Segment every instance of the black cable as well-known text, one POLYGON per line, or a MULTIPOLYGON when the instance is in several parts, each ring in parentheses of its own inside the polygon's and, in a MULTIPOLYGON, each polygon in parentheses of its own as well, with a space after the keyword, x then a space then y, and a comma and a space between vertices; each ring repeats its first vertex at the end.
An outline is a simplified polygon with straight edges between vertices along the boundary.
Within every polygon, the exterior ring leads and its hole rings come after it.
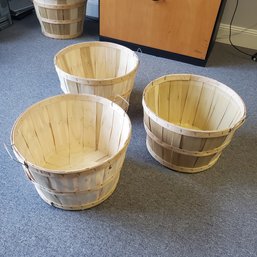
POLYGON ((231 19, 229 27, 229 41, 232 47, 236 49, 238 51, 248 56, 252 57, 254 55, 245 52, 241 50, 233 44, 231 37, 231 29, 234 18, 238 7, 239 0, 236 0, 236 6, 234 10, 234 12, 231 19))

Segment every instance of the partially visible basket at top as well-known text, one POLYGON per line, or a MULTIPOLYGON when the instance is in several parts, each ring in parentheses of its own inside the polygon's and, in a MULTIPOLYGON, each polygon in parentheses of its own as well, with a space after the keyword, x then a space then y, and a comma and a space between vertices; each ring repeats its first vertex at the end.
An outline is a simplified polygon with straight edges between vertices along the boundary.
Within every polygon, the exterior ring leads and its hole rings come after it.
POLYGON ((110 196, 115 189, 119 179, 120 171, 122 167, 131 135, 131 125, 129 117, 124 110, 117 105, 107 99, 98 96, 86 95, 73 95, 69 94, 49 98, 39 102, 30 107, 18 118, 13 127, 11 134, 11 141, 14 152, 18 160, 22 163, 26 175, 31 180, 42 199, 53 206, 64 209, 75 210, 79 210, 89 208, 100 203, 110 196))
POLYGON ((42 32, 45 36, 57 39, 69 39, 74 38, 79 36, 83 33, 84 21, 87 0, 33 0, 34 5, 37 17, 40 23, 42 32))
POLYGON ((128 48, 115 43, 101 42, 86 42, 68 46, 57 53, 54 58, 55 67, 64 93, 83 94, 85 93, 102 96, 111 100, 118 104, 125 110, 127 110, 129 101, 130 95, 134 86, 134 82, 139 63, 139 60, 136 54, 128 48))
POLYGON ((216 163, 223 150, 230 142, 236 130, 245 122, 246 112, 245 106, 240 96, 227 86, 215 80, 203 76, 183 74, 175 74, 161 77, 151 82, 145 89, 143 94, 144 124, 147 134, 147 146, 148 150, 153 157, 162 164, 177 171, 192 173, 202 171, 208 169, 216 163))

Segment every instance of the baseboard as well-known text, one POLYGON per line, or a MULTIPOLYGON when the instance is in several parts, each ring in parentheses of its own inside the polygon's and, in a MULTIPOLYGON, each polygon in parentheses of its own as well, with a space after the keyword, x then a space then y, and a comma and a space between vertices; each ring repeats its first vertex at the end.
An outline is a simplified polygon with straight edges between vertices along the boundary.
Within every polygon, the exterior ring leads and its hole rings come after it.
POLYGON ((100 35, 99 36, 100 41, 106 41, 115 43, 126 46, 127 47, 134 51, 136 51, 140 48, 144 54, 145 53, 150 54, 156 56, 170 59, 178 61, 184 62, 203 67, 206 66, 207 61, 208 57, 205 58, 207 59, 200 59, 193 57, 175 53, 163 50, 145 46, 144 45, 140 45, 133 43, 116 39, 107 37, 100 35))
MULTIPOLYGON (((257 50, 257 30, 244 28, 245 27, 232 26, 231 29, 232 41, 234 45, 243 47, 257 50)), ((221 42, 223 43, 230 44, 229 41, 229 26, 230 25, 221 23, 219 27, 218 33, 216 39, 217 42, 221 42)))

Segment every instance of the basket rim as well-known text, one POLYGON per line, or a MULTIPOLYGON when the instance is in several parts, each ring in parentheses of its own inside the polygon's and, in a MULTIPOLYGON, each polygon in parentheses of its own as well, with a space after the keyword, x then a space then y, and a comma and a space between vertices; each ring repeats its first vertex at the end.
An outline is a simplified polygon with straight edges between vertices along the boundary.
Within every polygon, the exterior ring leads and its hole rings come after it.
POLYGON ((224 136, 239 128, 245 122, 246 118, 246 107, 244 102, 240 96, 231 88, 224 84, 214 79, 201 75, 181 73, 182 74, 170 74, 159 77, 150 82, 144 89, 143 93, 142 102, 144 112, 152 119, 167 130, 180 134, 193 137, 201 137, 206 138, 224 136), (163 119, 157 115, 149 108, 147 103, 145 100, 145 96, 147 91, 156 84, 162 82, 166 81, 179 80, 184 80, 188 81, 192 78, 199 81, 210 82, 213 86, 221 88, 225 91, 234 96, 240 101, 241 106, 243 110, 241 117, 238 122, 231 126, 225 129, 217 130, 219 129, 213 130, 199 130, 190 128, 186 128, 175 124, 163 119))
POLYGON ((41 7, 48 9, 61 10, 66 9, 70 9, 72 7, 78 7, 82 6, 86 4, 87 0, 78 0, 73 3, 64 4, 52 3, 53 4, 42 2, 42 0, 32 0, 33 4, 38 6, 41 7))
POLYGON ((90 41, 86 42, 83 42, 70 45, 67 46, 62 49, 55 54, 54 59, 54 64, 56 71, 66 78, 76 82, 82 81, 80 83, 90 83, 94 82, 102 86, 103 85, 107 85, 112 84, 117 81, 122 81, 129 77, 134 75, 134 74, 137 70, 139 66, 140 61, 139 58, 136 53, 127 47, 123 46, 119 44, 105 41, 90 41), (134 68, 131 71, 124 75, 111 78, 99 79, 82 77, 73 75, 65 71, 58 66, 57 61, 59 55, 79 46, 83 46, 84 45, 89 47, 92 46, 103 46, 107 45, 113 47, 111 48, 121 49, 131 53, 136 60, 136 64, 134 68))
POLYGON ((79 173, 86 172, 90 173, 102 167, 109 165, 109 163, 120 155, 125 151, 129 144, 131 138, 132 132, 132 126, 131 121, 127 113, 117 104, 106 98, 100 96, 87 94, 77 95, 79 94, 60 94, 62 95, 57 95, 46 98, 33 104, 24 110, 16 119, 12 127, 10 135, 10 140, 12 149, 19 157, 19 161, 22 160, 22 164, 26 166, 30 166, 36 170, 40 170, 40 174, 42 175, 42 172, 53 174, 62 175, 79 173), (25 159, 15 145, 14 140, 15 142, 14 135, 15 131, 18 124, 22 119, 24 115, 34 108, 45 103, 49 101, 58 101, 59 98, 65 98, 69 99, 76 98, 84 100, 93 99, 94 102, 104 103, 110 105, 115 111, 119 112, 124 116, 125 116, 128 122, 129 126, 129 132, 126 140, 123 145, 117 153, 111 156, 101 163, 90 167, 78 169, 71 169, 66 171, 60 170, 48 169, 35 164, 25 159))

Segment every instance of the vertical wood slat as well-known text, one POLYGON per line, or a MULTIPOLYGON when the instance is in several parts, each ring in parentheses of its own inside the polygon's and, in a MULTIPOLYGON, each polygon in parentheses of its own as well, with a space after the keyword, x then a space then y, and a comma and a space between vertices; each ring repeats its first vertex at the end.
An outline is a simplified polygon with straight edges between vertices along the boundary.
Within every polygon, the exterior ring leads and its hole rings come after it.
POLYGON ((167 120, 169 119, 169 105, 170 101, 169 97, 170 93, 170 82, 164 82, 161 86, 160 84, 161 90, 159 91, 158 98, 159 98, 158 103, 159 116, 164 119, 167 120))
POLYGON ((95 50, 95 60, 99 60, 97 61, 95 61, 95 65, 96 69, 95 70, 96 74, 95 79, 99 79, 99 80, 107 78, 106 76, 105 78, 105 72, 108 65, 106 58, 106 47, 97 47, 95 50), (99 61, 100 60, 102 61, 99 61))
MULTIPOLYGON (((94 59, 91 57, 95 56, 92 54, 91 56, 91 53, 90 48, 84 47, 79 49, 80 53, 79 54, 81 61, 81 66, 83 70, 83 76, 90 78, 96 77, 95 76, 95 74, 94 59)), ((67 67, 65 67, 65 69, 70 69, 67 67)), ((62 59, 67 59, 66 57, 62 59)))
POLYGON ((201 97, 200 97, 197 111, 195 116, 194 123, 195 126, 200 128, 204 129, 204 124, 207 119, 209 111, 211 107, 212 103, 215 93, 215 87, 212 87, 207 84, 203 84, 201 93, 201 97))
POLYGON ((114 113, 112 109, 108 107, 103 109, 102 117, 101 122, 101 126, 99 138, 98 148, 99 150, 104 152, 108 152, 109 148, 109 144, 113 127, 113 117, 114 113))
POLYGON ((194 122, 195 117, 197 112, 199 101, 202 89, 202 83, 192 82, 194 83, 189 82, 189 86, 188 90, 187 97, 185 105, 182 116, 181 125, 187 126, 188 125, 192 127, 194 122))
POLYGON ((27 164, 28 168, 24 168, 25 173, 35 186, 41 198, 48 203, 59 208, 73 210, 79 210, 92 207, 100 203, 110 196, 116 187, 131 135, 131 126, 129 118, 123 109, 114 104, 110 101, 101 97, 89 95, 73 95, 69 94, 49 98, 35 104, 27 109, 17 120, 13 126, 11 140, 14 152, 21 162, 27 164))
POLYGON ((224 148, 228 146, 235 132, 244 122, 246 115, 246 111, 245 106, 241 98, 231 89, 222 83, 206 77, 196 75, 178 74, 162 76, 149 83, 146 87, 143 94, 144 123, 147 134, 147 148, 150 154, 158 161, 162 164, 170 168, 178 171, 190 173, 199 172, 208 169, 216 163, 224 148))

